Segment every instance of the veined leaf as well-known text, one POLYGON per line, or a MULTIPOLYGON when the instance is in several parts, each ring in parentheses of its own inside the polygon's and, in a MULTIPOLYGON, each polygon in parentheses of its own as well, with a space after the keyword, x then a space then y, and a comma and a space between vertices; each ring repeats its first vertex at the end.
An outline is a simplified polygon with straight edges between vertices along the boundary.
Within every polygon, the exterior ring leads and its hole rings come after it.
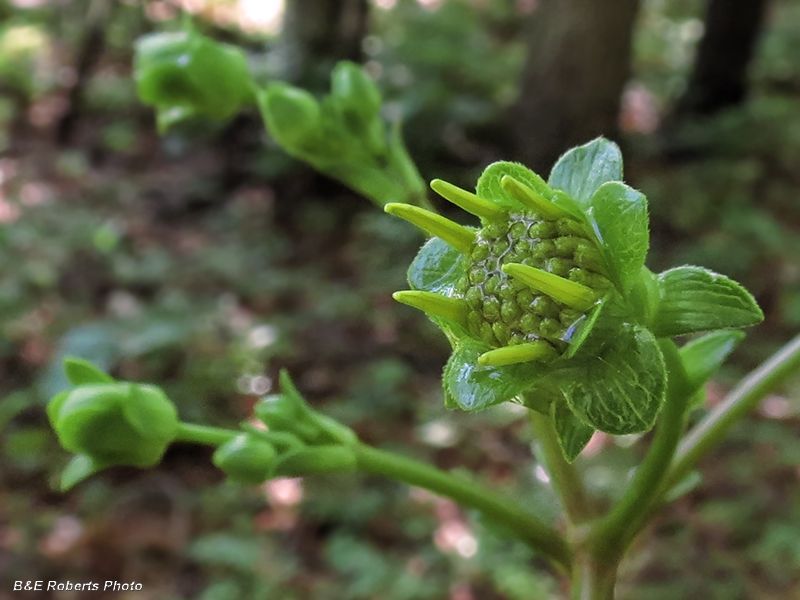
POLYGON ((462 264, 464 257, 460 252, 437 237, 433 237, 424 244, 409 268, 407 276, 412 289, 433 292, 452 297, 456 286, 465 269, 462 264))
POLYGON ((478 411, 511 399, 529 387, 546 372, 548 366, 531 363, 526 363, 496 367, 480 366, 477 358, 489 349, 486 345, 470 340, 465 340, 456 346, 445 368, 443 378, 446 406, 450 408, 459 408, 469 411, 478 411))
POLYGON ((622 181, 623 164, 622 157, 619 147, 614 143, 601 137, 581 146, 571 149, 561 156, 551 171, 548 183, 552 188, 563 190, 584 209, 589 207, 592 197, 602 184, 611 181, 622 181))
POLYGON ((592 196, 588 215, 600 243, 604 260, 613 273, 614 278, 627 290, 629 281, 641 272, 649 246, 649 238, 647 200, 643 194, 620 182, 612 181, 603 184, 592 196))
POLYGON ((549 201, 554 193, 543 179, 522 164, 505 161, 499 161, 489 165, 482 173, 476 185, 476 194, 480 197, 497 203, 513 210, 524 210, 524 207, 503 188, 501 181, 504 176, 510 176, 529 187, 549 201))
POLYGON ((702 404, 705 399, 705 392, 701 387, 711 379, 729 355, 745 337, 745 333, 737 330, 722 330, 712 332, 692 341, 680 348, 679 352, 690 386, 696 391, 690 404, 693 408, 702 404))
POLYGON ((488 166, 483 172, 478 181, 476 190, 477 196, 494 201, 513 210, 524 210, 524 206, 510 195, 502 186, 503 177, 508 176, 525 185, 575 218, 583 221, 586 217, 581 208, 566 194, 549 186, 541 177, 523 165, 516 163, 504 161, 498 161, 488 166))
POLYGON ((663 356, 654 336, 644 327, 623 323, 600 353, 586 357, 575 366, 564 369, 563 392, 573 413, 589 426, 616 435, 621 435, 646 431, 652 428, 665 396, 667 375, 663 356))
POLYGON ((658 337, 669 337, 696 332, 755 325, 763 320, 763 313, 750 293, 739 284, 724 276, 701 267, 683 266, 666 271, 658 275, 657 280, 659 295, 658 307, 655 313, 651 330, 658 337))
POLYGON ((552 414, 558 438, 563 454, 568 463, 572 463, 578 456, 590 440, 595 430, 591 427, 583 422, 574 415, 566 403, 562 401, 557 401, 552 404, 552 414))

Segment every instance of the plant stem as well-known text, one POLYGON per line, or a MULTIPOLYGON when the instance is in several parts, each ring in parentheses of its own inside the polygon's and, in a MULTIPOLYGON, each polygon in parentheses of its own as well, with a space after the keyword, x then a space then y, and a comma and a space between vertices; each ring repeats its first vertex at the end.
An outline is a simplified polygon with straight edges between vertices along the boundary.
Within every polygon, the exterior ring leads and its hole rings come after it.
POLYGON ((791 340, 756 369, 746 376, 726 397, 722 402, 715 406, 701 422, 692 429, 679 446, 663 486, 662 493, 666 493, 692 471, 700 460, 728 431, 734 424, 757 406, 760 401, 779 385, 800 369, 800 334, 791 340))
POLYGON ((589 556, 576 556, 574 563, 570 600, 614 600, 614 596, 617 571, 617 564, 602 564, 595 561, 589 556))
POLYGON ((401 481, 410 485, 417 486, 449 498, 464 506, 479 510, 489 519, 501 525, 548 559, 563 572, 570 572, 571 551, 560 533, 542 522, 536 517, 507 499, 465 478, 451 474, 417 461, 359 443, 353 446, 359 470, 380 475, 401 481))
POLYGON ((217 446, 222 444, 237 436, 241 432, 215 427, 198 425, 187 423, 180 423, 176 434, 175 441, 189 442, 193 443, 217 446))
POLYGON ((651 504, 657 499, 661 484, 679 441, 685 424, 686 407, 692 391, 674 342, 665 339, 659 341, 667 365, 668 383, 665 402, 652 443, 642 463, 636 470, 633 480, 620 500, 591 533, 592 552, 593 556, 606 562, 619 562, 632 538, 640 528, 642 520, 648 515, 651 504))
POLYGON ((529 419, 537 440, 537 449, 541 454, 542 461, 550 477, 553 488, 558 496, 570 523, 577 524, 587 520, 593 516, 593 509, 586 494, 582 479, 574 465, 569 463, 565 460, 559 444, 552 418, 534 410, 529 410, 529 419))

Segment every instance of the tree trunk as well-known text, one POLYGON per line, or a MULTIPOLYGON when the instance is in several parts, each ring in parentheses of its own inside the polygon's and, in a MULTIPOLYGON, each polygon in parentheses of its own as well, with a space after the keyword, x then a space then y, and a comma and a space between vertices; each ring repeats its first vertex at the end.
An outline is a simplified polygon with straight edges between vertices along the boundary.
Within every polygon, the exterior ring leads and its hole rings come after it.
POLYGON ((315 91, 327 90, 330 72, 335 63, 341 60, 361 61, 362 56, 361 43, 367 31, 369 7, 368 0, 287 0, 284 17, 282 37, 280 45, 284 60, 286 79, 296 85, 315 91))
POLYGON ((75 63, 75 81, 69 91, 69 100, 68 109, 58 120, 55 133, 57 143, 62 147, 70 144, 73 140, 76 128, 84 112, 82 104, 86 88, 95 68, 102 58, 106 44, 106 29, 111 21, 116 3, 108 3, 104 0, 93 0, 89 5, 86 18, 87 23, 82 40, 78 48, 75 63))
POLYGON ((616 138, 622 91, 630 73, 632 32, 640 0, 541 0, 532 18, 528 47, 528 61, 524 71, 520 99, 510 108, 507 116, 516 158, 538 172, 546 173, 560 154, 572 146, 586 142, 599 135, 616 138))
POLYGON ((769 0, 709 0, 705 23, 705 33, 699 45, 696 58, 686 91, 678 103, 676 110, 677 117, 709 115, 742 102, 747 95, 747 70, 755 51, 756 43, 764 21, 769 0))

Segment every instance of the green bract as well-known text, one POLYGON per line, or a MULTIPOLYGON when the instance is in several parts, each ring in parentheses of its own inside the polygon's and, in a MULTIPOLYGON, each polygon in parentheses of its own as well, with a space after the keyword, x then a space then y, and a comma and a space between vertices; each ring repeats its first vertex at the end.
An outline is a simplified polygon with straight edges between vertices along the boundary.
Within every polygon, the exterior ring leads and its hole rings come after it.
POLYGON ((644 267, 649 241, 646 197, 622 182, 622 157, 616 145, 601 138, 566 153, 553 168, 548 183, 518 163, 500 162, 489 165, 479 179, 475 195, 438 179, 431 184, 435 192, 481 219, 480 229, 464 227, 431 212, 403 204, 388 204, 386 210, 424 229, 432 238, 425 244, 409 270, 410 291, 395 293, 395 299, 425 311, 447 336, 454 348, 444 373, 446 405, 475 411, 511 399, 553 416, 566 458, 574 459, 596 429, 615 434, 637 433, 651 429, 665 397, 667 373, 658 338, 756 324, 764 317, 750 294, 735 282, 700 267, 679 267, 656 276, 644 267))
POLYGON ((238 48, 217 42, 193 32, 154 33, 139 39, 136 44, 135 75, 139 97, 144 103, 157 107, 159 128, 162 132, 175 122, 195 116, 224 120, 229 118, 252 98, 251 83, 246 57, 238 48))
POLYGON ((62 487, 69 487, 91 474, 109 466, 122 465, 149 467, 159 462, 167 446, 175 437, 178 425, 177 413, 174 406, 159 388, 149 385, 141 385, 115 381, 86 362, 78 359, 66 359, 67 376, 78 387, 55 396, 47 408, 47 414, 62 446, 77 455, 63 475, 62 487))

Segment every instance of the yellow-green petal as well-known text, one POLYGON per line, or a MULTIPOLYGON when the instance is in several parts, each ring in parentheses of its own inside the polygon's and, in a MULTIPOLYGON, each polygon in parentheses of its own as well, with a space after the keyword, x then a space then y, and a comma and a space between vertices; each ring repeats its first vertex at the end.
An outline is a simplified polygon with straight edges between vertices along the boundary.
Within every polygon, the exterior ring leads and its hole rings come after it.
POLYGON ((460 188, 443 180, 435 179, 430 184, 432 189, 438 194, 450 202, 470 213, 482 219, 491 220, 506 217, 506 211, 500 206, 492 202, 460 188))
POLYGON ((440 238, 463 254, 468 254, 477 237, 474 232, 446 218, 421 208, 402 203, 387 203, 384 208, 385 212, 406 220, 416 226, 430 234, 440 238))
POLYGON ((551 360, 557 357, 558 353, 547 341, 536 341, 495 349, 482 354, 478 359, 478 363, 483 366, 500 366, 533 361, 543 362, 551 360))
POLYGON ((514 277, 533 289, 549 296, 555 300, 582 312, 588 311, 597 299, 595 293, 591 288, 537 268, 515 263, 510 263, 503 266, 502 270, 510 276, 514 277))
POLYGON ((506 175, 501 180, 501 184, 505 191, 516 200, 546 220, 554 220, 565 217, 572 217, 569 213, 546 199, 534 190, 510 176, 506 175))

